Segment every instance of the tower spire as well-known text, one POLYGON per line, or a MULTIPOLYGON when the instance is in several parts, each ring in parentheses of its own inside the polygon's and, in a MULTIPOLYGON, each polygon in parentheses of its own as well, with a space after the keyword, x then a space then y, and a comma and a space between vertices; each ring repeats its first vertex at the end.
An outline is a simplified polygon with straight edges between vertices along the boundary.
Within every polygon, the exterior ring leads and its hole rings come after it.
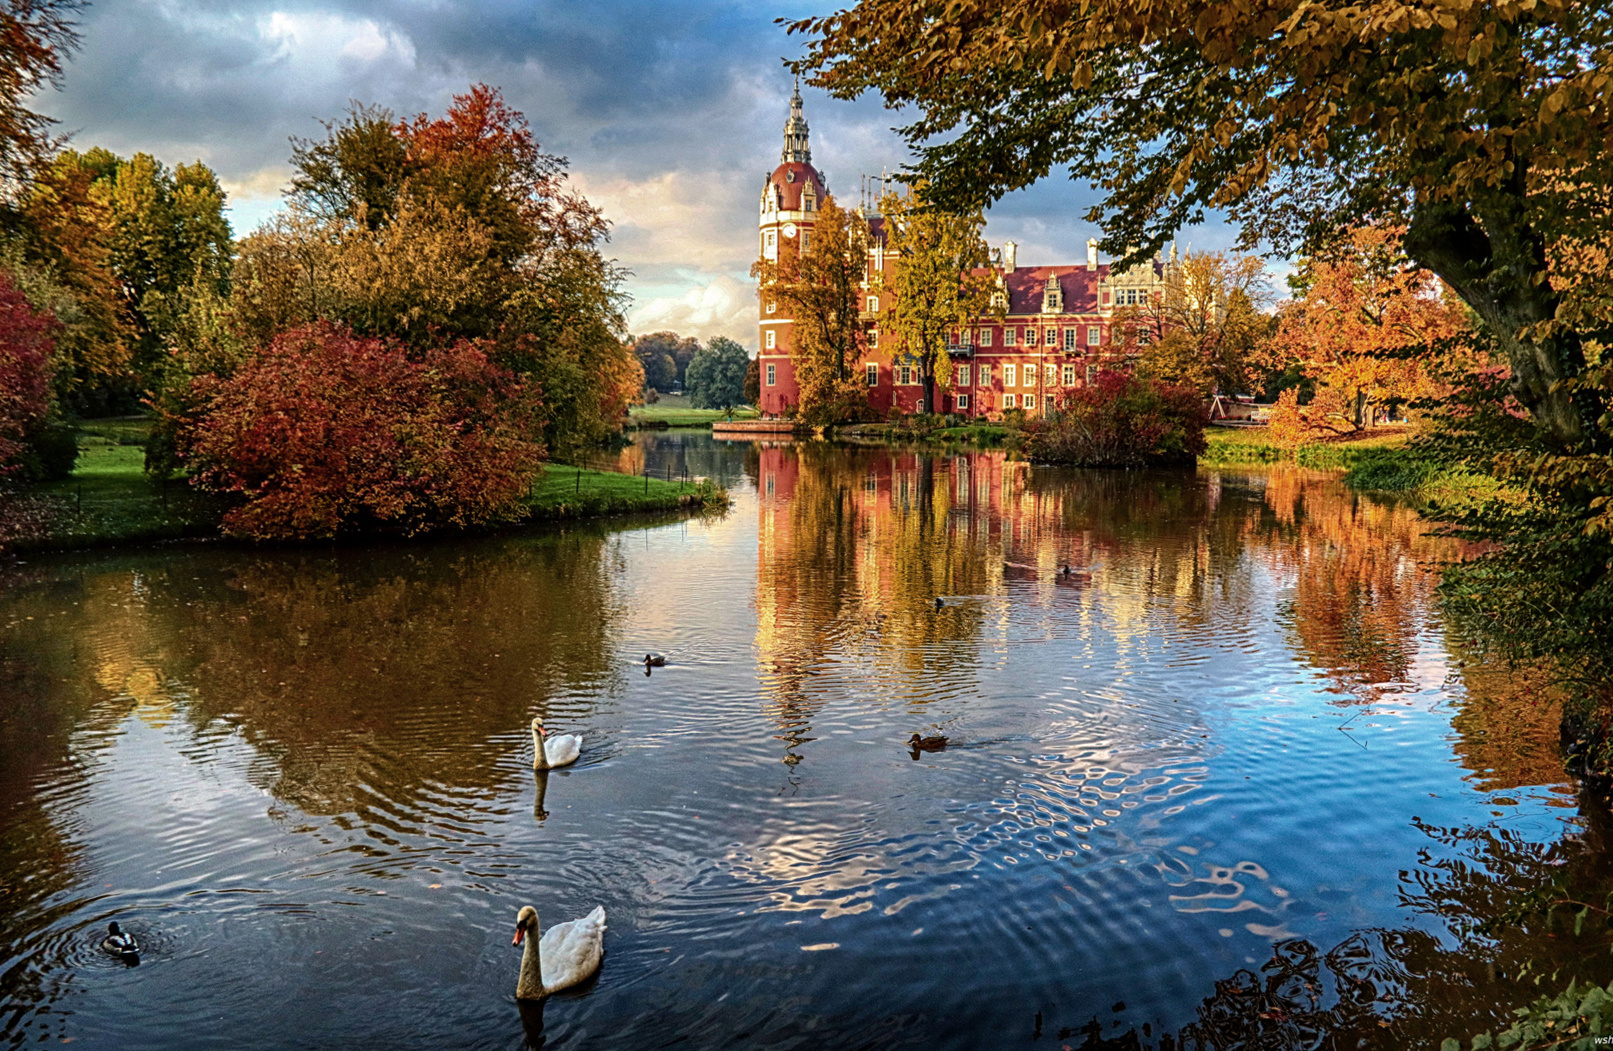
POLYGON ((790 114, 784 126, 784 140, 781 160, 788 162, 810 163, 809 128, 802 111, 802 99, 799 89, 799 77, 797 74, 790 102, 790 114))

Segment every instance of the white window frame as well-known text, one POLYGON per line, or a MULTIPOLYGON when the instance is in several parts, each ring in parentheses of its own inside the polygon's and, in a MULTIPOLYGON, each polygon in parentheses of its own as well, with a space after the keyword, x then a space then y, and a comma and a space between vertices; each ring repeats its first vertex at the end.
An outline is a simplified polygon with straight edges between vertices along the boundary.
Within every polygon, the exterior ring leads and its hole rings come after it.
POLYGON ((776 349, 776 331, 772 329, 767 329, 765 336, 765 345, 766 349, 776 349))
POLYGON ((1095 381, 1098 371, 1098 366, 1095 364, 1089 364, 1086 368, 1086 376, 1085 381, 1086 385, 1092 385, 1095 381))
POLYGON ((777 308, 777 303, 773 300, 769 300, 766 312, 770 315, 775 313, 777 308))
POLYGON ((766 366, 766 386, 772 386, 776 385, 776 364, 768 363, 766 366))
POLYGON ((1076 366, 1072 364, 1065 364, 1063 367, 1063 386, 1074 386, 1076 382, 1076 366))
POLYGON ((1003 386, 1008 387, 1016 386, 1017 381, 1017 365, 1012 363, 1003 364, 1003 386))
POLYGON ((971 366, 968 364, 961 364, 957 368, 958 385, 964 387, 971 386, 971 366))
POLYGON ((1023 408, 1027 410, 1034 410, 1035 406, 1035 394, 1026 393, 1022 397, 1023 408))
POLYGON ((1003 331, 1004 337, 1003 345, 1006 347, 1016 345, 1016 329, 1013 327, 1005 327, 1003 331))
POLYGON ((1101 344, 1101 326, 1093 325, 1087 326, 1087 346, 1097 346, 1101 344))
POLYGON ((1078 330, 1073 326, 1064 329, 1063 336, 1063 348, 1067 351, 1072 351, 1077 349, 1077 344, 1078 330))
POLYGON ((1056 385, 1057 381, 1057 366, 1054 364, 1046 364, 1044 372, 1044 385, 1050 387, 1056 385))
POLYGON ((866 312, 871 313, 877 313, 879 309, 879 298, 876 296, 868 296, 866 299, 866 312))
POLYGON ((982 364, 979 366, 978 385, 981 387, 990 387, 992 383, 992 366, 989 364, 982 364))
POLYGON ((980 341, 979 345, 982 347, 989 347, 993 345, 993 329, 990 327, 983 327, 980 331, 980 341))
POLYGON ((967 410, 969 407, 969 396, 966 394, 958 394, 956 397, 956 408, 960 410, 967 410))
POLYGON ((1044 330, 1044 346, 1051 347, 1056 347, 1058 343, 1058 329, 1050 327, 1044 330))
POLYGON ((1003 393, 1003 409, 1012 409, 1016 407, 1016 396, 1013 392, 1003 393))
POLYGON ((879 365, 875 362, 866 362, 865 369, 866 385, 871 388, 878 386, 879 380, 879 365))

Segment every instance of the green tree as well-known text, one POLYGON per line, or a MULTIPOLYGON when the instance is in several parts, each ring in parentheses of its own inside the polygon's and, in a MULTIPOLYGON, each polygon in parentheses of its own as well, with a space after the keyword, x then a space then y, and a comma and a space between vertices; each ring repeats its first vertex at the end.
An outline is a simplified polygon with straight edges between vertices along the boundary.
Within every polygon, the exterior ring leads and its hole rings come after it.
POLYGON ((947 345, 947 330, 968 325, 981 316, 1001 312, 991 304, 995 286, 988 270, 989 251, 983 239, 984 219, 983 211, 951 212, 931 202, 928 185, 922 182, 902 193, 887 194, 880 205, 885 221, 887 251, 895 255, 888 277, 882 278, 882 288, 893 293, 879 317, 882 345, 917 364, 924 391, 924 411, 933 411, 936 385, 949 390, 952 374, 947 345))
POLYGON ((1106 247, 1136 246, 1135 257, 1156 251, 1176 230, 1218 208, 1242 224, 1246 239, 1311 254, 1366 220, 1405 226, 1406 254, 1444 280, 1487 323, 1512 366, 1512 389, 1557 445, 1609 443, 1597 426, 1599 391, 1569 382, 1586 368, 1586 339, 1609 324, 1585 306, 1606 307, 1606 216, 1613 201, 1613 105, 1613 18, 1605 7, 1560 0, 1446 4, 1425 0, 1288 0, 1246 6, 1201 0, 1152 7, 1111 0, 1070 5, 1062 0, 861 0, 849 9, 791 26, 812 36, 802 67, 839 98, 876 90, 891 107, 911 106, 918 117, 903 130, 940 200, 984 204, 1066 165, 1074 176, 1097 175, 1106 197, 1088 216, 1106 230, 1106 247))
POLYGON ((633 348, 644 368, 647 386, 663 392, 670 391, 675 383, 683 379, 688 363, 700 348, 699 342, 692 337, 680 337, 671 331, 660 331, 637 337, 633 342, 633 348))
POLYGON ((725 337, 715 337, 690 361, 687 373, 687 389, 693 407, 718 409, 730 412, 736 406, 745 403, 745 379, 750 361, 749 355, 741 345, 725 337))

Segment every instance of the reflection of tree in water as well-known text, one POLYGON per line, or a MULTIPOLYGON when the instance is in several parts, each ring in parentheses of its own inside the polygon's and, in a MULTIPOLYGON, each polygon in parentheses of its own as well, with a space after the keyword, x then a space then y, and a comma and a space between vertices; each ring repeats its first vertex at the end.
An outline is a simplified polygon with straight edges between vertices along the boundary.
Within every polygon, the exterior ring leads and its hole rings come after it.
POLYGON ((1512 1020, 1511 1009, 1566 986, 1570 977, 1605 984, 1613 974, 1606 924, 1575 938, 1571 917, 1517 909, 1542 888, 1554 885, 1566 896, 1599 901, 1613 873, 1606 812, 1587 813, 1586 831, 1551 843, 1539 843, 1510 830, 1485 827, 1445 828, 1419 823, 1432 842, 1422 853, 1420 866, 1402 874, 1401 904, 1426 919, 1427 926, 1361 930, 1326 950, 1298 937, 1274 943, 1269 959, 1214 982, 1214 993, 1201 1002, 1194 1020, 1174 1034, 1154 1035, 1148 1026, 1105 1037, 1097 1022, 1062 1028, 1060 1038, 1087 1037, 1079 1048, 1156 1048, 1160 1051, 1281 1051, 1322 1048, 1436 1048, 1444 1038, 1504 1027, 1512 1020), (1537 987, 1534 975, 1547 975, 1537 987))
POLYGON ((1287 612, 1299 651, 1336 680, 1342 689, 1370 701, 1380 695, 1382 686, 1407 681, 1437 578, 1418 564, 1457 553, 1455 542, 1428 535, 1426 524, 1405 504, 1375 500, 1346 491, 1336 477, 1295 468, 1273 469, 1267 477, 1265 493, 1275 530, 1292 533, 1295 543, 1272 548, 1296 577, 1294 598, 1287 612))
POLYGON ((225 588, 204 601, 170 608, 171 629, 194 659, 186 675, 192 695, 188 714, 198 726, 217 718, 233 723, 273 761, 273 794, 311 813, 332 814, 358 809, 371 788, 390 801, 416 800, 430 786, 489 791, 498 783, 501 753, 488 742, 523 730, 534 709, 547 713, 549 700, 569 685, 600 690, 611 676, 608 661, 611 620, 604 539, 582 532, 447 555, 400 552, 360 559, 295 556, 256 559, 227 575, 225 588))
POLYGON ((759 448, 755 465, 761 517, 757 593, 759 654, 768 673, 775 716, 791 762, 823 700, 812 695, 811 680, 823 671, 828 655, 837 652, 892 666, 912 679, 946 670, 960 660, 974 661, 974 647, 944 645, 977 637, 982 614, 978 605, 955 606, 938 613, 933 604, 938 595, 977 594, 986 589, 994 557, 952 519, 952 490, 931 457, 882 449, 851 450, 819 443, 759 448))

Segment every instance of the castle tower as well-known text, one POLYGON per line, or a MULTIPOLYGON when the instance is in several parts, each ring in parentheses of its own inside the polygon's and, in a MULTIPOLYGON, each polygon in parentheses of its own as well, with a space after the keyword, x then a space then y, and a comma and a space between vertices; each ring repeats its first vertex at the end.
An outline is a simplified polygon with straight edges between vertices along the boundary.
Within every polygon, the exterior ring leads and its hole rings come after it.
MULTIPOLYGON (((809 128, 802 109, 798 80, 790 99, 790 113, 784 125, 781 162, 766 178, 760 199, 759 220, 759 254, 763 259, 775 262, 808 249, 817 213, 828 193, 826 182, 810 161, 809 128)), ((793 321, 786 315, 784 305, 773 302, 765 289, 759 289, 759 360, 761 376, 760 408, 764 415, 777 416, 799 403, 799 389, 795 380, 790 355, 793 321)))

